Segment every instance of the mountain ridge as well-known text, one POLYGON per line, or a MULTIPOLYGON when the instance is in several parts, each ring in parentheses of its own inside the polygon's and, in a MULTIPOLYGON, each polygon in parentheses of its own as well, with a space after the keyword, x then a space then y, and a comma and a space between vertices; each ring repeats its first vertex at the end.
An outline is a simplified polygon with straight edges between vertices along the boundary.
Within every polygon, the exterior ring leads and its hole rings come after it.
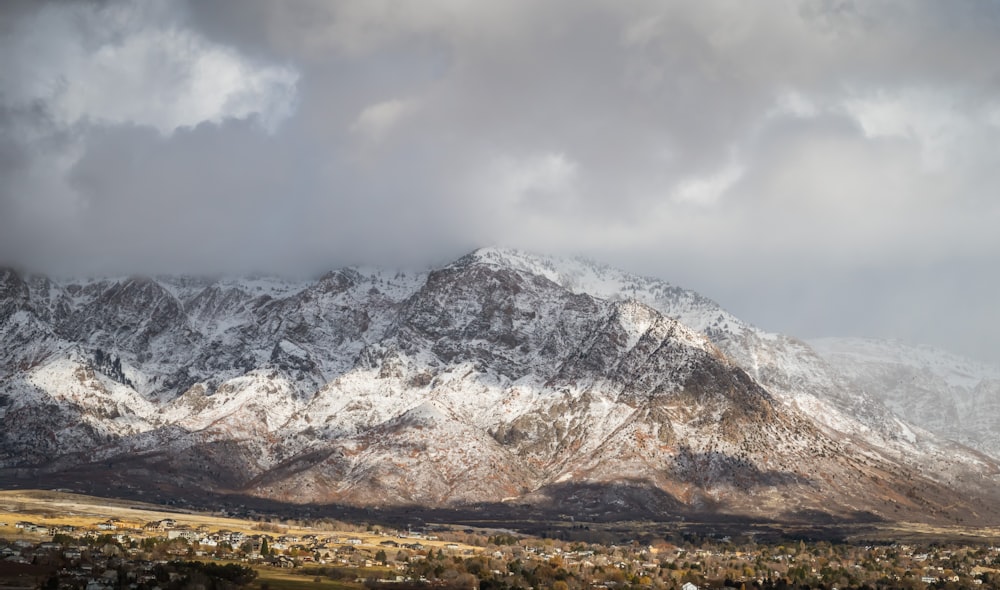
POLYGON ((437 269, 419 273, 363 269, 335 270, 312 282, 270 279, 131 278, 61 283, 5 272, 0 278, 0 325, 3 341, 0 465, 10 472, 57 476, 75 461, 127 464, 134 476, 117 475, 120 485, 146 491, 169 485, 292 501, 443 506, 520 499, 541 504, 564 502, 552 495, 572 488, 576 511, 614 511, 616 501, 598 499, 617 484, 641 482, 679 513, 710 509, 757 516, 817 510, 832 514, 943 519, 986 517, 978 500, 996 492, 997 462, 906 424, 863 392, 854 392, 803 342, 753 328, 696 293, 591 263, 487 247, 437 269))

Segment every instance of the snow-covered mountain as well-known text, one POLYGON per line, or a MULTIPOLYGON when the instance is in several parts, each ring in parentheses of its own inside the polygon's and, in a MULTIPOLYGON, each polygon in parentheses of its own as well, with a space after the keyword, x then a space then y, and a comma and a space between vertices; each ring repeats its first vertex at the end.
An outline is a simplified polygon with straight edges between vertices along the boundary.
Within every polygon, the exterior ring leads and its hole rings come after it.
POLYGON ((947 471, 951 452, 945 439, 957 440, 952 436, 935 437, 904 421, 871 389, 858 386, 851 376, 822 356, 809 344, 790 336, 766 332, 734 316, 715 302, 695 292, 678 287, 656 278, 642 277, 580 258, 556 258, 503 249, 482 249, 475 254, 482 260, 544 276, 570 290, 612 300, 637 300, 707 336, 722 352, 784 403, 803 412, 830 432, 842 433, 861 438, 897 460, 931 471, 947 471))
POLYGON ((300 282, 265 277, 222 279, 179 277, 63 281, 0 270, 0 478, 33 478, 86 486, 88 482, 158 494, 235 493, 292 502, 435 506, 512 501, 595 515, 611 512, 684 513, 715 511, 770 517, 820 512, 845 517, 994 520, 1000 468, 992 459, 906 423, 829 366, 806 343, 751 327, 699 294, 582 260, 545 257, 488 247, 426 274, 350 268, 300 282))
POLYGON ((895 341, 852 338, 828 338, 809 341, 811 345, 848 380, 853 388, 868 392, 905 419, 941 436, 953 439, 995 457, 1000 457, 1000 365, 991 365, 926 346, 911 346, 895 341))

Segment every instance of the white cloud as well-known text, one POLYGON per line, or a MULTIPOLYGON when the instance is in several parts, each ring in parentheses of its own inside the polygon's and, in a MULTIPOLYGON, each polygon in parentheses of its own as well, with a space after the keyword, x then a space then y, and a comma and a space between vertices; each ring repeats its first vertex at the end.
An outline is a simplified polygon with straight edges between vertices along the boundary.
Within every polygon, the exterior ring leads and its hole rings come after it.
POLYGON ((492 163, 485 179, 476 183, 488 189, 498 201, 512 204, 525 213, 540 210, 549 213, 555 208, 561 208, 572 203, 575 199, 578 165, 564 154, 555 152, 547 152, 527 157, 502 156, 495 159, 492 163))
POLYGON ((417 102, 412 99, 391 99, 370 105, 364 108, 351 127, 351 131, 361 136, 366 143, 375 144, 381 142, 392 129, 396 125, 404 118, 417 109, 417 102))
POLYGON ((153 126, 166 135, 179 127, 256 115, 265 129, 272 130, 293 112, 298 72, 288 66, 256 63, 224 45, 216 44, 166 17, 168 5, 153 2, 136 5, 112 5, 102 8, 86 4, 56 4, 44 6, 2 43, 8 62, 2 69, 4 88, 12 89, 10 98, 25 105, 37 100, 47 104, 54 117, 66 126, 85 120, 115 124, 127 123, 153 126))
POLYGON ((944 170, 949 163, 949 157, 962 152, 960 145, 975 133, 975 123, 968 118, 968 114, 960 112, 955 105, 957 98, 945 91, 933 92, 923 90, 904 89, 894 92, 878 92, 846 100, 844 106, 848 113, 856 118, 867 136, 871 138, 895 137, 912 140, 920 143, 924 166, 934 170, 944 170))
MULTIPOLYGON (((899 268, 947 267, 997 266, 1000 121, 996 93, 1000 62, 985 58, 1000 51, 1000 15, 982 3, 947 4, 925 0, 743 2, 728 0, 689 2, 574 0, 497 2, 360 0, 241 0, 237 3, 114 0, 29 5, 0 38, 0 255, 21 251, 25 260, 55 241, 54 257, 76 266, 102 257, 143 263, 152 251, 167 265, 193 259, 221 268, 240 260, 314 260, 326 265, 357 262, 377 251, 385 260, 428 252, 438 261, 478 244, 496 242, 541 250, 609 252, 639 272, 664 276, 738 305, 754 318, 783 318, 781 285, 810 284, 813 293, 839 289, 861 268, 890 276, 899 268), (67 231, 104 218, 110 230, 144 219, 128 248, 99 231, 67 231), (183 239, 179 227, 215 239, 222 249, 183 239), (254 119, 274 131, 262 134, 254 119)), ((843 319, 818 315, 763 327, 817 333, 843 319)), ((886 281, 877 287, 888 302, 903 289, 886 281)))
POLYGON ((704 206, 715 205, 724 193, 738 182, 746 169, 740 164, 733 162, 714 174, 707 176, 702 176, 686 179, 679 183, 672 194, 673 201, 684 203, 689 203, 704 206))

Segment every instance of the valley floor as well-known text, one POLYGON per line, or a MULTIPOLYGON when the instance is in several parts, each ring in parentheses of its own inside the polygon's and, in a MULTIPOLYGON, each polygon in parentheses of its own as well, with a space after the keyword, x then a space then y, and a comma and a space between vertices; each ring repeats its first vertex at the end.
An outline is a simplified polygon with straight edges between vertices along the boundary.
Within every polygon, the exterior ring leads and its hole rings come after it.
POLYGON ((678 588, 689 582, 699 587, 761 587, 1000 588, 1000 530, 900 524, 860 528, 840 542, 802 538, 822 527, 772 527, 768 533, 784 537, 767 540, 761 524, 729 536, 711 528, 711 523, 679 523, 665 535, 655 532, 663 523, 549 523, 547 537, 520 534, 495 521, 492 527, 425 525, 404 529, 368 522, 282 520, 276 516, 241 519, 194 511, 174 511, 132 501, 103 499, 58 492, 22 490, 0 492, 0 588, 169 588, 209 582, 215 587, 300 588, 345 588, 382 587, 403 590, 418 587, 501 589, 678 588), (586 541, 582 537, 611 537, 631 532, 632 540, 586 541), (552 539, 549 531, 568 537, 574 532, 581 540, 552 539))

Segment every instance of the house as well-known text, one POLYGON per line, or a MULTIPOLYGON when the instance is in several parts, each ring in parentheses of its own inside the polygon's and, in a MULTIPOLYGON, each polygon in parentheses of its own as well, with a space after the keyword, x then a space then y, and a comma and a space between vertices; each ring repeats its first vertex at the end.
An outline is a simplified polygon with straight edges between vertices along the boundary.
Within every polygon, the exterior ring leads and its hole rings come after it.
POLYGON ((171 540, 179 538, 183 538, 189 541, 194 541, 198 540, 199 536, 197 532, 192 530, 186 529, 175 529, 167 531, 167 537, 171 540))
POLYGON ((278 555, 272 557, 269 561, 270 564, 281 568, 286 568, 290 569, 295 567, 295 561, 283 555, 278 555))
POLYGON ((15 528, 24 530, 27 532, 32 532, 44 534, 49 534, 49 528, 43 525, 39 525, 31 522, 25 521, 21 521, 16 523, 15 524, 15 528))
POLYGON ((698 586, 690 582, 687 582, 682 585, 681 589, 684 590, 699 590, 698 586))

